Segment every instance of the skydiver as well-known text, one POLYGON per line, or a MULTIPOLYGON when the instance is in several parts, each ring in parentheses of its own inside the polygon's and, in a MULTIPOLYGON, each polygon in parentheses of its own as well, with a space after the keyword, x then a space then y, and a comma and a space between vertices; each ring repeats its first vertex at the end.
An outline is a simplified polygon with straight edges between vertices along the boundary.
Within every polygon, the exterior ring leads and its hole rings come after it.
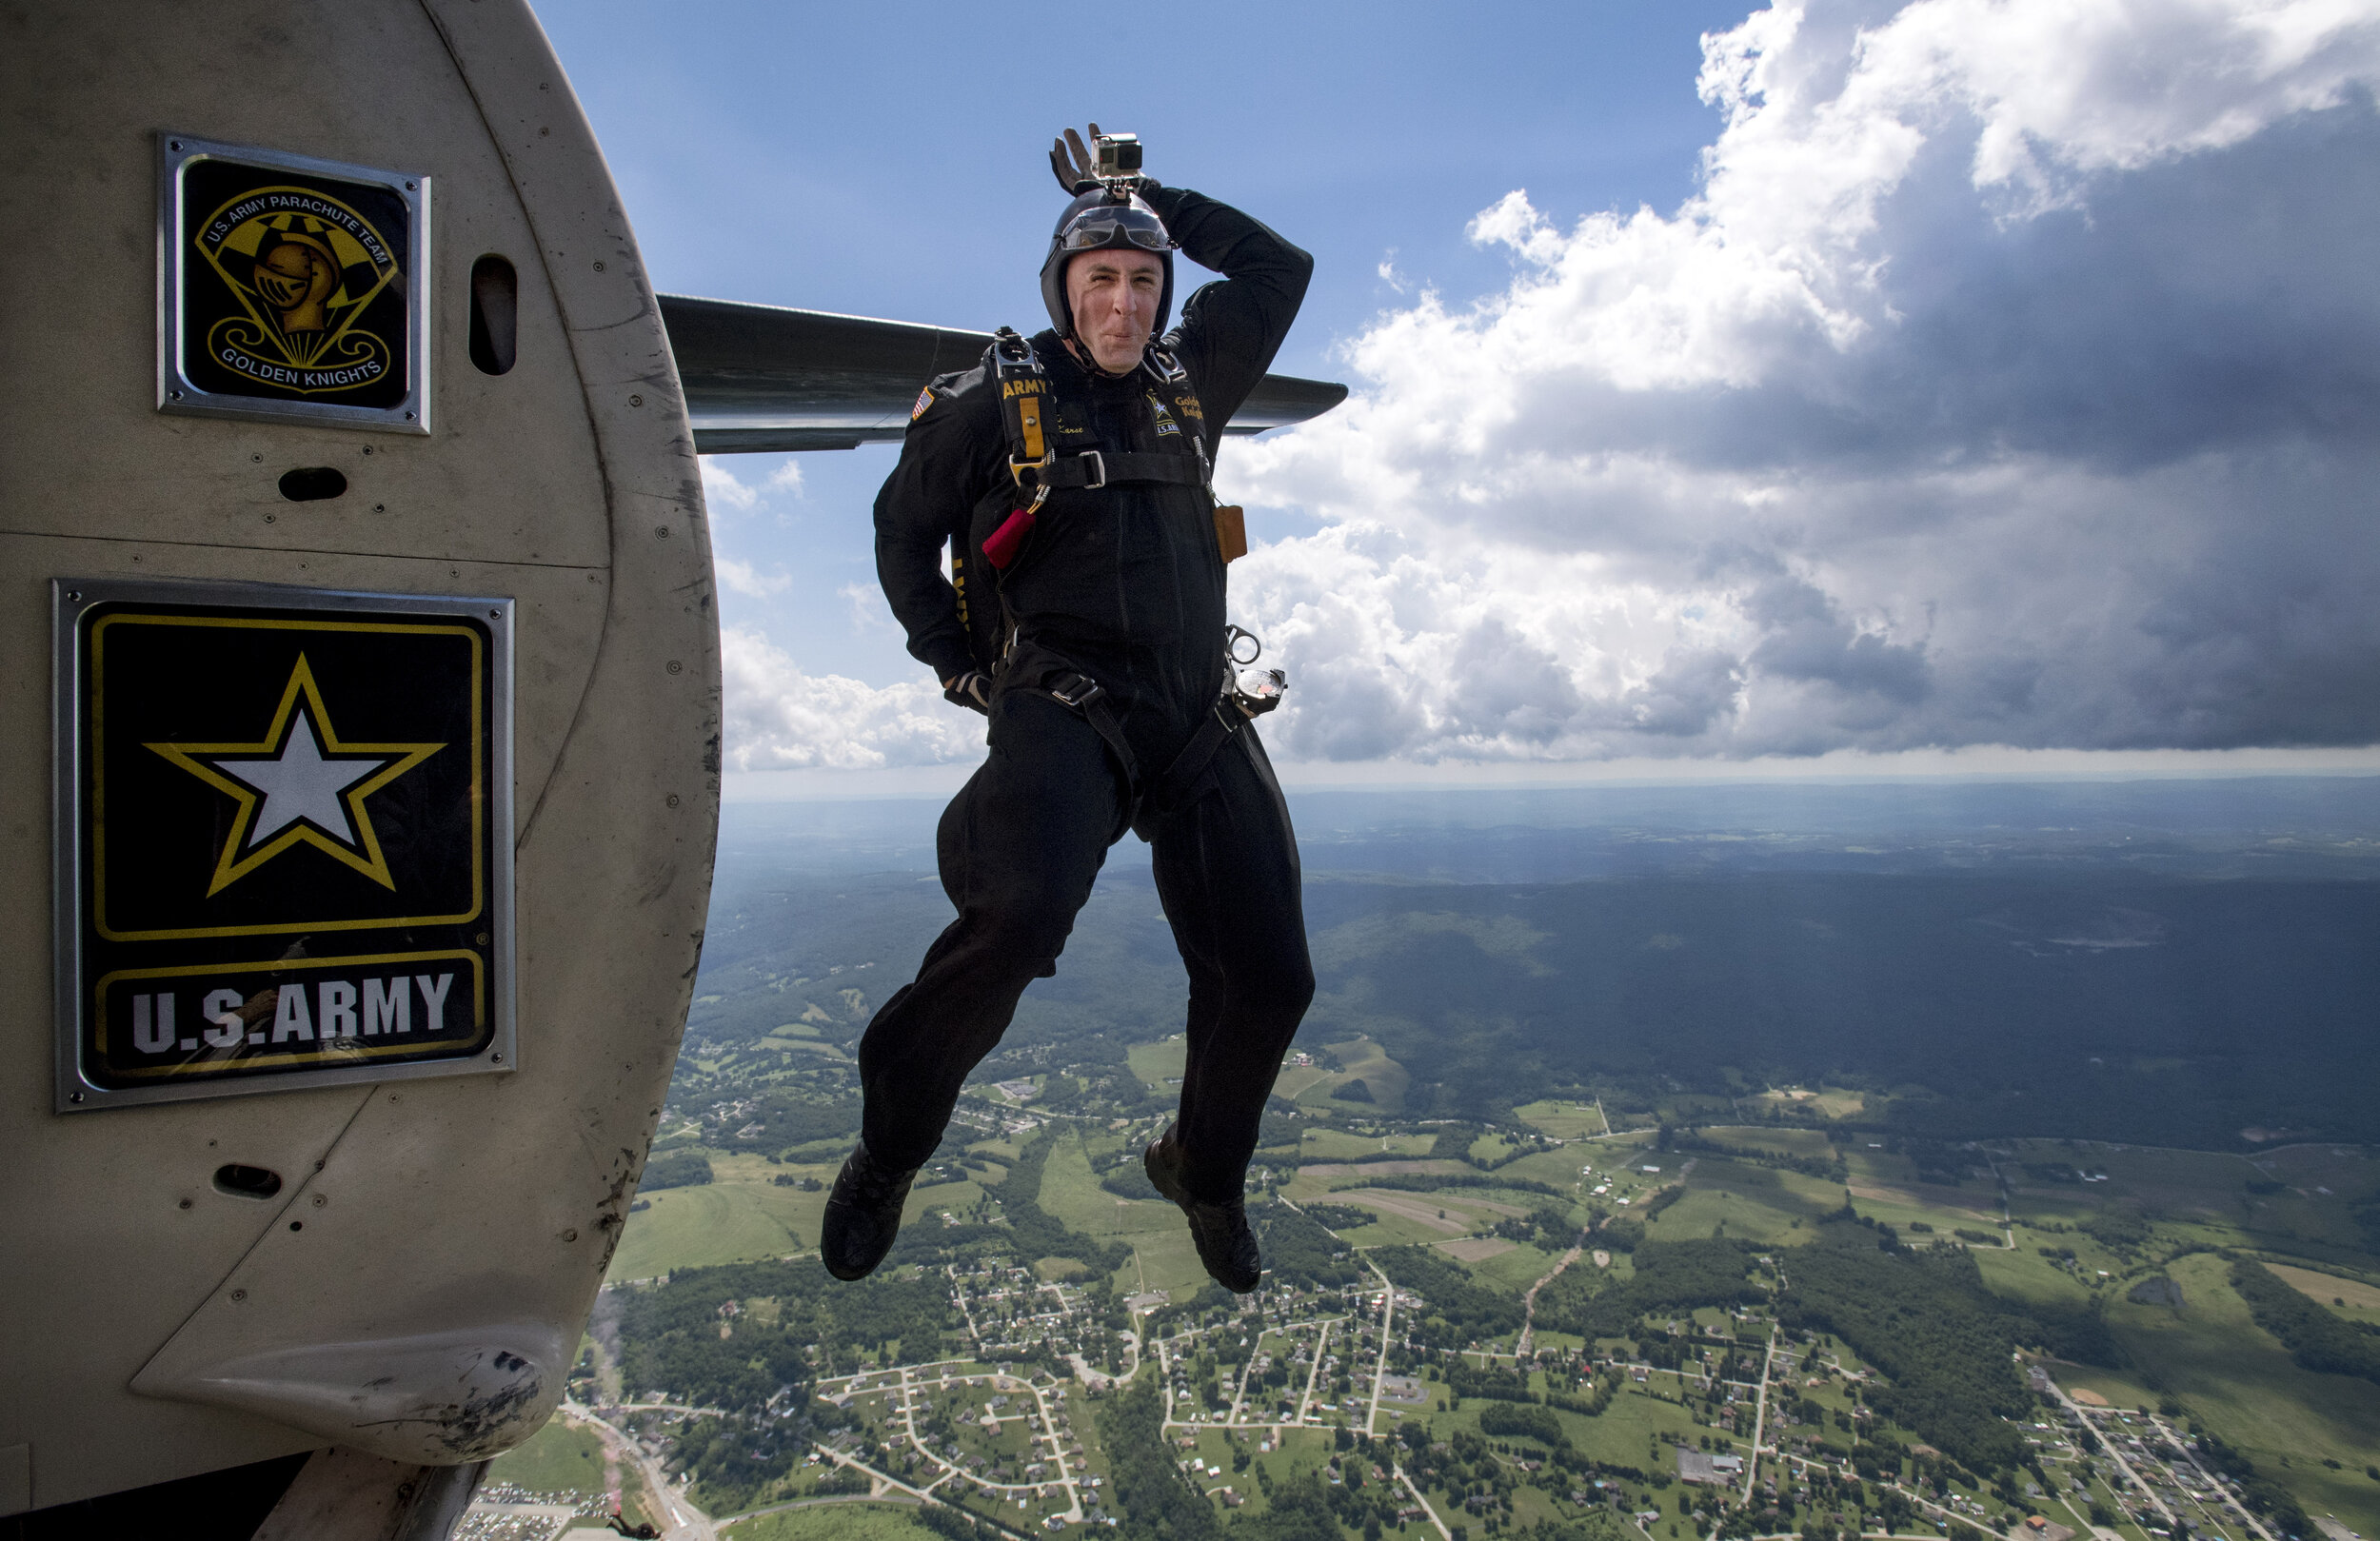
POLYGON ((1071 128, 1049 156, 1069 203, 1056 224, 1040 277, 1051 326, 1025 340, 1005 332, 976 368, 937 377, 918 400, 900 460, 875 503, 879 579, 914 657, 933 669, 949 701, 987 716, 989 755, 939 821, 939 872, 959 916, 930 946, 916 977, 879 1010, 860 1044, 863 1135, 833 1186, 823 1221, 822 1257, 839 1279, 864 1277, 892 1247, 911 1181, 940 1142, 964 1080, 1001 1038, 1028 982, 1049 976, 1109 849, 1129 828, 1151 844, 1155 883, 1188 973, 1187 1052, 1178 1117, 1143 1154, 1151 1183, 1183 1210, 1204 1268, 1232 1292, 1253 1291, 1262 1265, 1242 1204, 1245 1172, 1280 1060, 1313 996, 1294 834, 1279 785, 1232 681, 1225 651, 1226 556, 1207 476, 1222 429, 1268 367, 1301 305, 1313 260, 1256 220, 1195 191, 1109 176, 1071 128), (1225 277, 1196 291, 1170 333, 1175 249, 1225 277), (939 564, 949 543, 957 586, 939 564))

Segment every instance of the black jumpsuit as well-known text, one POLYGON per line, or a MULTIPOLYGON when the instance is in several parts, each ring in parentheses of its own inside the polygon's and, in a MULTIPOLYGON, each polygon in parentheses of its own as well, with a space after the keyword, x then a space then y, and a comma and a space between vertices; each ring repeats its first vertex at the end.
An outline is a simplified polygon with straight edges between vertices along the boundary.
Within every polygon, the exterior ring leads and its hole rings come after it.
MULTIPOLYGON (((940 558, 946 543, 966 553, 970 604, 1005 604, 1022 647, 1052 655, 1099 682, 1146 784, 1173 760, 1215 707, 1223 679, 1224 577, 1208 496, 1199 487, 1151 483, 1053 491, 996 598, 968 531, 977 504, 1012 480, 997 384, 983 366, 937 379, 875 506, 879 578, 914 655, 944 680, 979 666, 940 558)), ((960 914, 930 947, 915 979, 882 1006, 860 1044, 865 1145, 895 1170, 922 1166, 938 1145, 964 1079, 1002 1036, 1030 979, 1049 975, 1110 846, 1134 823, 1133 791, 1117 758, 1085 717, 1010 674, 993 699, 986 761, 942 816, 937 844, 942 885, 960 914)), ((1187 1056, 1179 1123, 1191 1195, 1217 1202, 1239 1196, 1265 1098, 1314 989, 1301 913, 1299 865, 1287 810, 1252 725, 1225 740, 1194 795, 1166 813, 1140 812, 1159 894, 1188 972, 1187 1056)), ((1312 259, 1240 211, 1185 189, 1163 188, 1150 199, 1186 256, 1227 276, 1194 294, 1165 344, 1190 378, 1169 388, 1148 367, 1117 381, 1081 367, 1050 330, 1031 340, 1049 377, 1059 451, 1178 451, 1190 432, 1210 446, 1270 364, 1301 302, 1312 259)))

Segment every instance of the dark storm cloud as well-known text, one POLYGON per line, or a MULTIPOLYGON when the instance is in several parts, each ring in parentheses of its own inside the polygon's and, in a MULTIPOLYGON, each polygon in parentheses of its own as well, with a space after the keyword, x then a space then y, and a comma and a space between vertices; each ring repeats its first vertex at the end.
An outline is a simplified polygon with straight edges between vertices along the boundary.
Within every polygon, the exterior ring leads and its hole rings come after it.
POLYGON ((1709 45, 1703 89, 1730 118, 1709 153, 1706 193, 1675 214, 1602 215, 1557 231, 1516 193, 1481 215, 1474 233, 1515 253, 1512 287, 1470 308, 1431 298, 1383 319, 1350 349, 1365 385, 1349 406, 1290 437, 1232 451, 1244 489, 1321 518, 1320 534, 1270 546, 1235 573, 1237 591, 1317 682, 1281 721, 1290 752, 1332 758, 1802 753, 1982 743, 2109 748, 2363 744, 2380 741, 2380 543, 2373 531, 2380 417, 2380 15, 2320 9, 1919 0, 1914 5, 1766 10, 1709 45))

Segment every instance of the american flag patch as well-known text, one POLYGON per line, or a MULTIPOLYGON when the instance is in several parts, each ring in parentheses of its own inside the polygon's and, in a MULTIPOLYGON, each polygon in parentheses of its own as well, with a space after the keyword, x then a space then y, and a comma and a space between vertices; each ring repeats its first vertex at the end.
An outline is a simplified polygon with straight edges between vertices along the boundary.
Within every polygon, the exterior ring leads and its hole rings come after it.
POLYGON ((934 400, 932 389, 929 385, 922 389, 910 415, 910 419, 913 423, 925 412, 934 400))

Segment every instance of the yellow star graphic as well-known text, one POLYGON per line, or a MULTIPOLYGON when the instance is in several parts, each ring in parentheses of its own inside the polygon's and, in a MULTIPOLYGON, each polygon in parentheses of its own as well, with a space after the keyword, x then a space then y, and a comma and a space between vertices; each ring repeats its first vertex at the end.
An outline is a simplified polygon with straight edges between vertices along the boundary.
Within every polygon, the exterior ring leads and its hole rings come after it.
POLYGON ((306 657, 300 654, 263 741, 248 743, 148 743, 144 745, 238 801, 239 807, 207 892, 209 898, 283 852, 302 843, 312 845, 392 891, 395 885, 364 800, 447 745, 443 743, 353 742, 338 739, 306 657))

